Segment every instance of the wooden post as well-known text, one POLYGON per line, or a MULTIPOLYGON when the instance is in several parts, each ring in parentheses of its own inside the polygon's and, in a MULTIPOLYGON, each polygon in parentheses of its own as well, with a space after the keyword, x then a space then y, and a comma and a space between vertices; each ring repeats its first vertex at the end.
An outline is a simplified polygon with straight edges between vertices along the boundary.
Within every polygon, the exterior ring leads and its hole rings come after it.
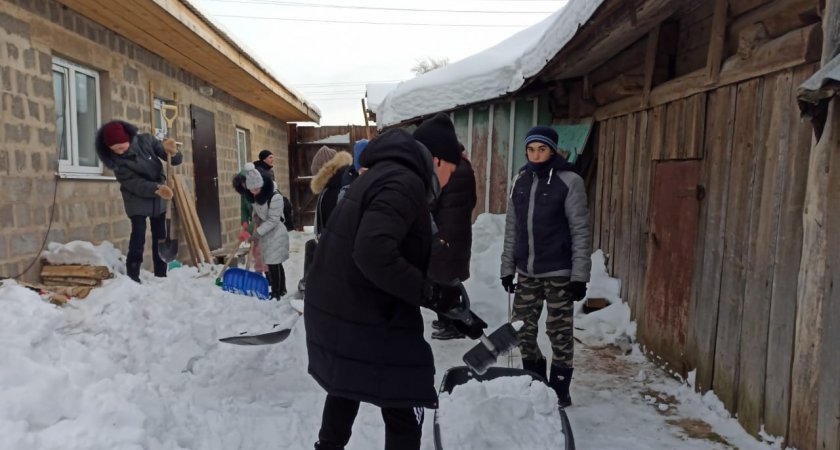
POLYGON ((716 0, 715 4, 708 52, 707 57, 707 80, 711 84, 718 82, 721 67, 726 34, 726 30, 728 6, 729 0, 716 0))
POLYGON ((657 58, 660 28, 660 24, 657 24, 649 33, 647 39, 646 51, 645 55, 643 101, 643 107, 649 106, 650 96, 653 83, 653 77, 657 58))
MULTIPOLYGON (((838 409, 836 405, 826 405, 825 399, 820 398, 822 390, 836 394, 837 389, 829 389, 829 384, 838 382, 835 373, 821 373, 820 368, 827 367, 833 362, 821 360, 831 353, 837 358, 837 343, 825 340, 838 334, 834 329, 837 324, 823 322, 824 315, 829 316, 834 307, 826 302, 827 293, 836 298, 836 292, 831 292, 830 281, 833 276, 828 270, 827 252, 829 241, 827 233, 828 205, 830 173, 836 179, 840 147, 840 128, 840 100, 835 96, 829 103, 825 128, 820 139, 813 143, 810 157, 803 217, 804 234, 800 268, 799 272, 793 369, 791 379, 791 411, 788 446, 799 448, 832 448, 819 446, 817 440, 819 428, 821 439, 837 434, 837 416, 829 411, 838 409), (827 426, 835 426, 834 432, 824 431, 827 426), (835 167, 830 171, 832 159, 835 167), (824 344, 835 349, 823 348, 824 344)), ((823 21, 822 65, 828 64, 840 51, 840 0, 827 0, 823 21)), ((835 440, 833 448, 838 448, 835 440)))
POLYGON ((365 127, 366 138, 370 141, 370 134, 368 116, 366 107, 365 100, 363 97, 361 100, 362 110, 362 112, 364 117, 365 127))

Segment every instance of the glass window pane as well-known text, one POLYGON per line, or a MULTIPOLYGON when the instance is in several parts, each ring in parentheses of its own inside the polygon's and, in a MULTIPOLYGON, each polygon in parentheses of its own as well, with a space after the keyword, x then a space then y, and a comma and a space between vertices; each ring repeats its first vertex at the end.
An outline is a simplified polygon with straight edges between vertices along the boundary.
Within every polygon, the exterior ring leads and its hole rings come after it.
POLYGON ((98 126, 97 115, 97 102, 96 79, 85 74, 79 73, 75 73, 76 89, 76 113, 78 137, 78 165, 89 167, 97 167, 99 163, 95 151, 95 134, 98 126))
POLYGON ((65 74, 63 71, 53 70, 53 83, 55 102, 56 126, 56 143, 59 154, 59 160, 68 160, 66 117, 66 103, 65 74))
POLYGON ((248 162, 247 157, 248 157, 247 146, 246 133, 242 130, 237 129, 237 148, 238 152, 239 166, 240 170, 243 168, 244 164, 248 162))

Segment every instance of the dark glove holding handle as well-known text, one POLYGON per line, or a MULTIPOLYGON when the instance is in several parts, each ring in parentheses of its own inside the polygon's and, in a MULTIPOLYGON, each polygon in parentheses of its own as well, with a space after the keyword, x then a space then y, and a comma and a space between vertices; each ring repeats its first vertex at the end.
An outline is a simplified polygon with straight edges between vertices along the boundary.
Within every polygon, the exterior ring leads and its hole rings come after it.
POLYGON ((514 293, 518 285, 514 281, 514 275, 512 274, 501 277, 501 281, 502 285, 506 292, 510 293, 514 293))

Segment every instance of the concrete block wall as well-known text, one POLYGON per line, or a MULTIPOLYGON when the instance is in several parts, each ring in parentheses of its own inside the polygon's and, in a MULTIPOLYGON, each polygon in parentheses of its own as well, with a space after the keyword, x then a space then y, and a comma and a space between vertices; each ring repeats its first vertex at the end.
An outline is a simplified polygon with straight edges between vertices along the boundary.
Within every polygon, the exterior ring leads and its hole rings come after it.
MULTIPOLYGON (((238 168, 234 126, 249 129, 251 137, 252 160, 260 149, 269 147, 276 155, 275 171, 282 191, 288 192, 286 123, 245 104, 216 88, 211 96, 202 95, 198 89, 209 84, 168 63, 159 56, 52 0, 0 0, 0 159, 0 277, 18 276, 28 267, 21 279, 36 280, 40 267, 36 257, 43 243, 82 240, 98 243, 108 239, 125 253, 130 230, 117 183, 106 168, 104 179, 70 179, 57 177, 55 105, 52 83, 52 57, 57 56, 100 72, 101 120, 122 119, 135 124, 144 133, 151 129, 151 89, 156 96, 170 100, 177 97, 180 115, 175 127, 175 139, 184 142, 185 163, 176 170, 194 193, 189 105, 194 105, 215 113, 220 204, 222 219, 223 242, 229 242, 238 232, 239 198, 230 186, 230 180, 238 168)), ((188 253, 184 247, 181 260, 189 261, 188 253)), ((144 266, 150 267, 149 251, 144 266)))

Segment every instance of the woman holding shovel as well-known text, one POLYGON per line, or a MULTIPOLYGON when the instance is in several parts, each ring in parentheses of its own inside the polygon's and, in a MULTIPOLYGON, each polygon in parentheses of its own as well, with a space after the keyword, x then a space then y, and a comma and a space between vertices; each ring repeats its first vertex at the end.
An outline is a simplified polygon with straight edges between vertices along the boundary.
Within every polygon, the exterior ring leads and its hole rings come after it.
POLYGON ((148 133, 139 133, 136 127, 126 122, 116 120, 107 123, 100 128, 96 137, 96 149, 98 156, 105 166, 113 170, 120 187, 126 213, 132 223, 126 265, 127 275, 136 282, 140 283, 139 272, 142 264, 146 230, 146 218, 150 221, 152 236, 152 254, 154 275, 158 277, 166 277, 167 263, 160 258, 157 242, 165 237, 166 202, 172 199, 174 193, 165 183, 166 179, 163 163, 169 154, 173 165, 180 165, 184 156, 177 150, 175 141, 171 138, 161 142, 148 133))
POLYGON ((282 263, 289 258, 289 236, 285 226, 283 212, 284 206, 283 197, 276 189, 272 180, 267 176, 259 172, 252 163, 247 163, 243 172, 234 176, 233 183, 235 190, 253 205, 253 215, 256 222, 254 230, 248 239, 252 243, 258 243, 261 251, 262 258, 268 269, 268 279, 271 290, 271 297, 278 301, 284 292, 281 282, 281 275, 282 263))

